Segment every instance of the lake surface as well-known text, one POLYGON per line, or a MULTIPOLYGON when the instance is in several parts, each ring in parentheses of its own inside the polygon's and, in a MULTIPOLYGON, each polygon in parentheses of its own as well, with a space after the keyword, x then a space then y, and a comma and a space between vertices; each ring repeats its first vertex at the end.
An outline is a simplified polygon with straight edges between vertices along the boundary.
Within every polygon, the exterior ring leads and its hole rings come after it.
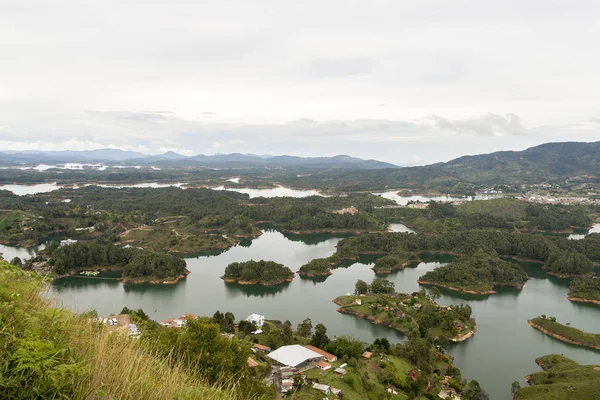
POLYGON ((4 185, 0 185, 0 190, 6 190, 10 191, 19 196, 26 195, 41 193, 49 192, 60 189, 62 187, 54 183, 43 183, 41 184, 28 185, 14 184, 4 185))
POLYGON ((319 191, 315 190, 308 190, 294 189, 281 186, 274 188, 264 189, 242 188, 227 188, 223 186, 216 187, 212 187, 211 189, 216 190, 225 190, 248 194, 250 198, 261 197, 271 198, 272 197, 293 197, 298 198, 312 196, 316 195, 319 196, 323 196, 319 191))
MULTIPOLYGON (((187 259, 188 267, 192 272, 186 279, 174 285, 123 285, 117 281, 74 277, 56 280, 51 289, 67 306, 83 311, 94 308, 101 314, 118 313, 122 307, 142 308, 156 321, 186 313, 211 316, 216 310, 233 312, 238 320, 252 313, 264 314, 267 319, 289 320, 295 325, 309 316, 314 324, 323 323, 327 326, 329 336, 348 334, 370 343, 377 337, 385 337, 394 342, 403 341, 402 335, 387 327, 372 325, 366 321, 337 313, 332 299, 353 290, 356 280, 361 279, 370 282, 375 276, 371 268, 374 257, 366 257, 348 266, 336 268, 327 279, 303 279, 297 276, 292 283, 274 287, 246 286, 225 283, 219 277, 230 262, 265 259, 285 264, 294 270, 313 258, 325 257, 333 253, 339 238, 326 235, 299 235, 287 236, 272 230, 265 230, 263 235, 243 246, 239 245, 215 256, 203 256, 187 259)), ((479 331, 472 338, 449 349, 457 365, 468 379, 477 379, 490 394, 492 399, 510 399, 510 385, 515 380, 523 381, 524 376, 539 369, 534 362, 535 358, 552 353, 562 354, 584 364, 600 364, 600 353, 562 343, 546 336, 527 325, 527 319, 543 314, 554 316, 560 321, 588 331, 599 332, 600 308, 572 303, 566 299, 569 281, 547 276, 538 265, 522 263, 531 278, 522 291, 506 288, 491 296, 476 296, 460 295, 442 289, 441 304, 467 303, 472 307, 479 331)), ((394 282, 398 291, 411 292, 420 290, 416 280, 426 272, 450 261, 450 256, 422 256, 424 262, 385 277, 394 282)))
POLYGON ((440 202, 448 202, 453 201, 466 200, 466 198, 459 197, 441 196, 434 197, 416 196, 402 196, 398 195, 398 191, 389 191, 387 192, 373 193, 373 194, 395 201, 399 205, 406 205, 410 202, 423 202, 421 203, 432 201, 432 200, 440 202))

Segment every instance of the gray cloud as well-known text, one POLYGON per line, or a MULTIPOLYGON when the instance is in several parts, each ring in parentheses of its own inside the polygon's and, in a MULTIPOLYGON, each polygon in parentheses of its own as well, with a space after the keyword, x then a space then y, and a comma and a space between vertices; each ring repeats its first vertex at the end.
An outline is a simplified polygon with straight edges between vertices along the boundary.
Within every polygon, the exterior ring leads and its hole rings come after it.
POLYGON ((525 129, 521 124, 520 117, 515 114, 497 115, 499 114, 488 114, 482 117, 451 121, 451 120, 438 116, 432 116, 431 118, 436 126, 440 129, 455 132, 461 134, 472 134, 486 136, 521 135, 525 133, 525 129))
POLYGON ((167 148, 196 153, 219 151, 312 155, 346 153, 400 163, 435 162, 467 153, 521 148, 553 140, 598 140, 597 106, 600 102, 600 58, 596 38, 600 36, 598 0, 579 0, 576 7, 567 1, 543 2, 536 0, 482 0, 478 2, 444 2, 440 0, 351 2, 346 0, 283 2, 269 0, 213 2, 174 2, 155 0, 144 2, 93 2, 28 0, 2 0, 0 7, 0 76, 7 78, 0 81, 0 150, 10 148, 94 148, 106 145, 157 153, 167 148))

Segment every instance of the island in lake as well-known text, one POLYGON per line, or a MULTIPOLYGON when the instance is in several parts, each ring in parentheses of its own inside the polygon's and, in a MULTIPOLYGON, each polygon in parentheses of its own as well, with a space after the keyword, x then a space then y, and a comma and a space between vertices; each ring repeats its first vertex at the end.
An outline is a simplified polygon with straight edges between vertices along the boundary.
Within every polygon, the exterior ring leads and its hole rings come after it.
POLYGON ((489 255, 479 249, 475 254, 461 257, 449 264, 428 272, 420 278, 417 282, 423 285, 430 285, 442 287, 459 292, 473 294, 495 294, 494 286, 510 286, 521 289, 528 279, 528 277, 524 270, 517 264, 502 260, 497 256, 489 255))
POLYGON ((570 326, 564 325, 556 321, 556 318, 552 317, 541 316, 528 321, 529 325, 547 335, 564 342, 580 346, 594 348, 592 349, 600 350, 600 334, 591 333, 585 332, 570 326))
POLYGON ((520 388, 517 381, 517 385, 513 384, 513 393, 518 400, 539 400, 556 399, 585 400, 594 399, 600 391, 600 367, 592 365, 581 365, 574 361, 561 355, 554 354, 538 358, 535 361, 544 371, 534 373, 525 377, 529 387, 520 388))
POLYGON ((239 284, 248 285, 254 284, 257 285, 269 286, 281 284, 285 282, 291 282, 295 275, 289 268, 281 264, 271 261, 262 260, 258 261, 251 260, 244 262, 235 262, 230 264, 226 267, 224 275, 220 278, 227 282, 234 282, 239 284))
POLYGON ((582 278, 576 279, 571 282, 570 289, 568 296, 569 300, 574 302, 591 303, 600 305, 600 278, 586 277, 582 278))
POLYGON ((308 277, 323 276, 327 276, 331 275, 331 264, 329 260, 324 258, 320 258, 318 259, 314 259, 305 264, 301 266, 298 272, 300 276, 308 277))
POLYGON ((384 274, 389 274, 397 270, 401 270, 407 267, 410 263, 414 263, 418 262, 418 257, 414 254, 403 253, 401 254, 392 254, 381 257, 376 260, 374 265, 372 269, 375 273, 379 275, 384 274))
POLYGON ((372 322, 390 327, 408 336, 415 332, 424 335, 428 334, 438 338, 445 338, 452 341, 459 342, 466 340, 476 332, 476 325, 475 320, 471 315, 472 311, 469 305, 456 305, 446 306, 435 303, 436 294, 427 294, 424 290, 410 294, 404 293, 396 293, 393 289, 393 283, 382 279, 375 279, 371 285, 367 285, 362 281, 358 281, 354 295, 339 296, 332 301, 341 307, 336 311, 345 314, 353 315, 372 322))

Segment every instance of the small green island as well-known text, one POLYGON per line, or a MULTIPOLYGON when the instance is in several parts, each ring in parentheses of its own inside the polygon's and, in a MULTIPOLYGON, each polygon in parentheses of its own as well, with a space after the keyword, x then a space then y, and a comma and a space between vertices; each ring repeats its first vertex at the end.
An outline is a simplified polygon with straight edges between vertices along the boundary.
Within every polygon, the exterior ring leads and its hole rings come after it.
POLYGON ((392 328, 407 336, 416 333, 457 342, 461 342, 472 336, 476 331, 475 319, 471 315, 472 311, 469 305, 456 305, 446 306, 435 303, 435 299, 440 295, 435 287, 429 294, 424 290, 410 294, 395 292, 393 283, 383 279, 376 279, 369 285, 359 279, 355 288, 355 294, 336 297, 333 302, 340 306, 337 312, 356 316, 376 324, 384 325, 392 328))
POLYGON ((221 277, 225 282, 236 283, 244 285, 256 285, 271 286, 281 284, 285 282, 291 282, 295 275, 289 268, 281 264, 272 261, 258 260, 260 261, 251 260, 244 262, 235 262, 230 264, 226 267, 224 275, 221 277))
POLYGON ((311 260, 299 268, 298 275, 307 277, 316 276, 327 276, 331 275, 331 264, 327 258, 316 258, 313 260, 311 260))
POLYGON ((110 243, 92 242, 78 242, 72 244, 60 246, 54 242, 45 249, 45 254, 48 258, 48 264, 52 266, 52 273, 57 277, 76 275, 87 276, 97 276, 96 272, 112 270, 121 272, 121 283, 159 283, 166 284, 175 283, 184 278, 191 272, 187 270, 185 260, 176 255, 131 247, 120 247, 110 243))
POLYGON ((428 272, 420 278, 417 282, 422 285, 429 285, 443 287, 447 289, 463 293, 476 294, 495 294, 494 286, 509 286, 521 289, 528 279, 528 277, 524 270, 517 264, 502 260, 497 256, 489 255, 479 249, 475 254, 461 257, 447 265, 440 267, 428 272))
POLYGON ((541 367, 543 371, 534 373, 525 377, 525 381, 531 386, 520 388, 518 382, 513 384, 513 390, 514 398, 520 400, 546 400, 550 399, 565 400, 586 400, 595 399, 600 391, 600 367, 592 365, 581 365, 574 361, 561 355, 553 354, 538 358, 534 361, 541 367))
POLYGON ((600 278, 587 277, 585 278, 580 278, 572 281, 569 289, 568 300, 575 302, 590 303, 600 305, 600 278))
POLYGON ((385 274, 389 274, 397 270, 401 270, 407 267, 411 263, 417 262, 418 258, 414 255, 409 255, 407 252, 402 254, 393 254, 387 255, 377 259, 372 269, 376 274, 380 275, 385 274))
POLYGON ((552 317, 547 317, 543 315, 528 321, 529 325, 547 335, 564 342, 580 346, 594 348, 592 349, 600 350, 600 334, 589 333, 570 326, 564 325, 556 321, 556 318, 552 317))
POLYGON ((570 251, 568 252, 561 252, 551 253, 543 268, 549 274, 562 278, 579 277, 590 276, 594 275, 594 263, 584 254, 570 251))

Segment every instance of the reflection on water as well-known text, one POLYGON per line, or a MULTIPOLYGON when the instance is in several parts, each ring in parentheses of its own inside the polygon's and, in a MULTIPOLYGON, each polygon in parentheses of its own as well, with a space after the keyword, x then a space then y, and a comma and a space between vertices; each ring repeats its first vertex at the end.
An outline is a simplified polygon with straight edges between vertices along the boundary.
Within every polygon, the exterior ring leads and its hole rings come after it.
POLYGON ((239 293, 243 294, 248 297, 256 296, 263 297, 273 297, 277 294, 286 291, 289 287, 291 282, 287 282, 277 285, 270 286, 254 285, 242 285, 237 283, 223 282, 228 293, 228 295, 237 297, 239 293))

